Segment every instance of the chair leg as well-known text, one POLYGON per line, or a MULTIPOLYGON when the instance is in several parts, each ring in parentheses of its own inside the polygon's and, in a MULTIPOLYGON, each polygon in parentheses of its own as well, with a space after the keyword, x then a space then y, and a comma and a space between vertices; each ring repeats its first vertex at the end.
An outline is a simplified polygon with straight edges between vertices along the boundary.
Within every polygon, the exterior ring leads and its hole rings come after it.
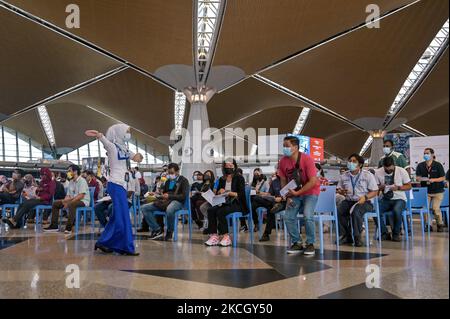
POLYGON ((192 226, 193 228, 192 222, 192 218, 190 212, 188 216, 189 230, 189 240, 192 240, 192 226))
POLYGON ((381 223, 380 216, 378 216, 377 221, 377 227, 378 241, 380 245, 381 243, 381 223))
POLYGON ((237 247, 237 243, 238 229, 238 220, 237 218, 233 218, 232 220, 233 226, 233 247, 237 247))
POLYGON ((79 226, 79 211, 76 211, 76 216, 75 220, 76 218, 75 227, 75 233, 78 234, 79 226))
POLYGON ((408 228, 408 221, 406 213, 404 213, 402 214, 404 229, 405 233, 405 237, 407 241, 409 241, 408 228))
POLYGON ((366 242, 366 246, 370 246, 369 233, 368 219, 367 215, 364 215, 365 234, 366 242))
POLYGON ((323 221, 319 219, 319 230, 320 246, 320 254, 323 254, 324 252, 324 246, 323 229, 323 221))
POLYGON ((260 210, 258 212, 258 233, 260 239, 262 235, 263 218, 263 212, 264 211, 260 210))
POLYGON ((425 229, 424 225, 425 227, 424 221, 423 214, 421 211, 420 214, 421 223, 422 233, 423 237, 425 234, 425 229))
POLYGON ((175 243, 178 239, 178 225, 179 215, 177 214, 175 214, 174 229, 174 235, 173 239, 175 243))
POLYGON ((337 216, 335 216, 335 220, 334 222, 336 229, 336 244, 338 251, 339 249, 339 223, 337 219, 337 216))

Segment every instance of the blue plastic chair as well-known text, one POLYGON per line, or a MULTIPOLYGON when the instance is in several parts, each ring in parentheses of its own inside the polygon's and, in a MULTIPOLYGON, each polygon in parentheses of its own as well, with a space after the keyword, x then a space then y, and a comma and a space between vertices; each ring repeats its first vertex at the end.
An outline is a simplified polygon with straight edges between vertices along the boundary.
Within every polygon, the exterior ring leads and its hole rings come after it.
MULTIPOLYGON (((411 230, 411 234, 412 240, 414 236, 413 231, 413 222, 411 204, 410 191, 406 191, 407 203, 405 208, 402 213, 402 217, 405 236, 405 237, 408 242, 409 238, 409 229, 411 230), (408 223, 408 219, 409 221, 409 226, 408 223)), ((384 222, 386 225, 386 217, 388 216, 392 216, 394 212, 385 212, 382 217, 384 218, 384 222)))
POLYGON ((427 214, 428 218, 427 220, 428 226, 428 231, 430 230, 431 220, 431 216, 429 208, 428 191, 426 187, 422 187, 418 188, 412 188, 413 196, 410 202, 410 208, 411 214, 420 214, 422 230, 422 234, 424 237, 425 231, 424 218, 424 214, 427 214))
MULTIPOLYGON (((336 186, 321 186, 318 201, 316 205, 315 211, 314 220, 319 223, 320 252, 322 255, 324 251, 323 242, 324 244, 323 231, 323 223, 326 221, 330 221, 335 224, 336 232, 336 240, 338 250, 339 248, 339 226, 337 210, 336 203, 336 186)), ((332 238, 332 227, 330 227, 330 234, 332 238)))
POLYGON ((75 224, 75 233, 78 234, 79 228, 80 215, 83 214, 84 227, 85 225, 86 227, 87 213, 90 212, 91 214, 91 225, 94 230, 95 226, 95 213, 94 206, 95 204, 94 199, 95 187, 89 187, 90 197, 90 205, 87 207, 79 207, 76 209, 75 224))
MULTIPOLYGON (((52 206, 54 199, 52 199, 52 202, 48 205, 39 205, 35 206, 34 211, 35 209, 36 220, 35 229, 37 229, 38 224, 41 223, 42 225, 43 221, 43 215, 46 209, 47 210, 52 210, 52 206)), ((61 225, 61 217, 59 220, 59 224, 61 225)))
POLYGON ((251 243, 253 244, 253 234, 254 228, 252 215, 251 198, 250 193, 251 195, 251 187, 246 185, 245 190, 248 209, 248 214, 245 215, 241 212, 234 212, 226 216, 227 221, 228 225, 232 228, 233 236, 232 241, 233 239, 233 247, 237 247, 237 241, 239 230, 239 225, 238 223, 240 218, 246 218, 249 226, 251 243))
MULTIPOLYGON (((256 212, 258 216, 258 232, 260 239, 262 235, 263 220, 265 214, 266 216, 267 214, 267 208, 263 207, 258 207, 256 210, 256 212)), ((278 229, 277 225, 276 228, 278 229)))
POLYGON ((449 225, 449 189, 447 188, 445 188, 444 193, 444 197, 442 202, 440 206, 442 212, 445 213, 447 221, 447 225, 449 225))
POLYGON ((373 208, 374 206, 374 211, 372 212, 366 212, 364 215, 365 235, 366 246, 370 246, 369 233, 369 223, 368 225, 369 218, 377 218, 377 220, 376 235, 374 235, 374 239, 378 239, 380 244, 381 242, 381 228, 380 223, 381 225, 380 218, 379 203, 379 199, 380 198, 376 197, 372 200, 373 208))
MULTIPOLYGON (((182 226, 184 229, 184 218, 186 217, 188 218, 189 234, 189 240, 193 239, 192 238, 192 227, 191 208, 191 204, 189 194, 189 192, 186 197, 186 198, 183 209, 176 211, 174 216, 175 220, 174 226, 173 241, 177 241, 178 239, 178 222, 181 216, 182 226)), ((163 216, 164 224, 167 225, 167 215, 165 211, 155 211, 154 214, 156 216, 163 216)))
POLYGON ((20 196, 16 202, 17 203, 11 204, 4 204, 0 206, 2 210, 2 218, 6 218, 6 210, 10 210, 11 217, 14 217, 15 214, 18 209, 19 205, 23 202, 22 196, 20 196))

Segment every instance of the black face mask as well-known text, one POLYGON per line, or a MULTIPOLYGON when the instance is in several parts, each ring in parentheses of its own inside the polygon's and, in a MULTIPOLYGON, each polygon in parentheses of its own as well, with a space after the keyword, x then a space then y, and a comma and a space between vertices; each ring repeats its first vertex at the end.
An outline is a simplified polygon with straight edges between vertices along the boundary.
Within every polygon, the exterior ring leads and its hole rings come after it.
POLYGON ((235 171, 234 168, 224 168, 224 174, 226 175, 230 175, 234 174, 235 171))
POLYGON ((208 175, 205 175, 203 178, 204 181, 210 181, 211 179, 212 178, 208 175))

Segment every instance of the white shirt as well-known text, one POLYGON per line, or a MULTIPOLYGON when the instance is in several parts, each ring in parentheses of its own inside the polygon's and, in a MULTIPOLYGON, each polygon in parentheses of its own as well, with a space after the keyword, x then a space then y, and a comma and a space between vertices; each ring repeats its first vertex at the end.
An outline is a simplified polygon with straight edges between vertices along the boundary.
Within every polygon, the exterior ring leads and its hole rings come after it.
MULTIPOLYGON (((127 187, 125 179, 125 175, 128 171, 127 164, 127 160, 124 159, 120 160, 119 157, 119 151, 116 145, 108 140, 106 137, 102 136, 99 140, 103 145, 108 154, 109 175, 106 176, 108 181, 119 185, 125 188, 127 187)), ((136 154, 130 151, 130 161, 136 154)))
POLYGON ((348 171, 341 175, 338 183, 337 188, 347 190, 346 200, 358 201, 360 197, 368 194, 369 192, 378 191, 378 186, 375 178, 373 174, 365 170, 361 170, 359 174, 353 176, 350 171, 348 171), (354 190, 353 188, 353 184, 355 184, 354 190))
POLYGON ((225 191, 227 192, 231 192, 232 186, 232 181, 228 182, 227 180, 225 186, 225 191))
MULTIPOLYGON (((410 177, 408 173, 404 168, 396 166, 395 169, 394 184, 390 185, 402 186, 411 182, 411 181, 410 177)), ((392 177, 393 174, 388 175, 384 170, 383 166, 382 168, 377 169, 375 175, 378 185, 385 185, 385 181, 387 175, 388 176, 392 177)), ((393 200, 401 199, 402 200, 406 201, 407 199, 405 191, 394 191, 394 195, 392 199, 393 200)))
POLYGON ((136 171, 135 176, 137 180, 138 178, 138 180, 142 178, 142 174, 138 171, 136 171))

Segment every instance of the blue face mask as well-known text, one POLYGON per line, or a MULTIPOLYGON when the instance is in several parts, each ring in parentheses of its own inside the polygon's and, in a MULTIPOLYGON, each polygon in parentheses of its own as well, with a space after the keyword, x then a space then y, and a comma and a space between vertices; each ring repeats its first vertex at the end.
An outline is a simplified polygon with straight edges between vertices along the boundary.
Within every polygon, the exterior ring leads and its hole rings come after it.
POLYGON ((349 162, 348 161, 347 166, 348 170, 350 171, 354 171, 358 168, 358 164, 357 163, 349 162))
POLYGON ((389 155, 391 152, 391 148, 389 147, 383 147, 383 152, 385 155, 389 155))
POLYGON ((432 158, 431 154, 424 154, 423 158, 424 158, 425 161, 428 161, 432 159, 432 158))
POLYGON ((290 147, 283 147, 283 152, 284 156, 288 156, 288 157, 292 156, 292 151, 290 147))

